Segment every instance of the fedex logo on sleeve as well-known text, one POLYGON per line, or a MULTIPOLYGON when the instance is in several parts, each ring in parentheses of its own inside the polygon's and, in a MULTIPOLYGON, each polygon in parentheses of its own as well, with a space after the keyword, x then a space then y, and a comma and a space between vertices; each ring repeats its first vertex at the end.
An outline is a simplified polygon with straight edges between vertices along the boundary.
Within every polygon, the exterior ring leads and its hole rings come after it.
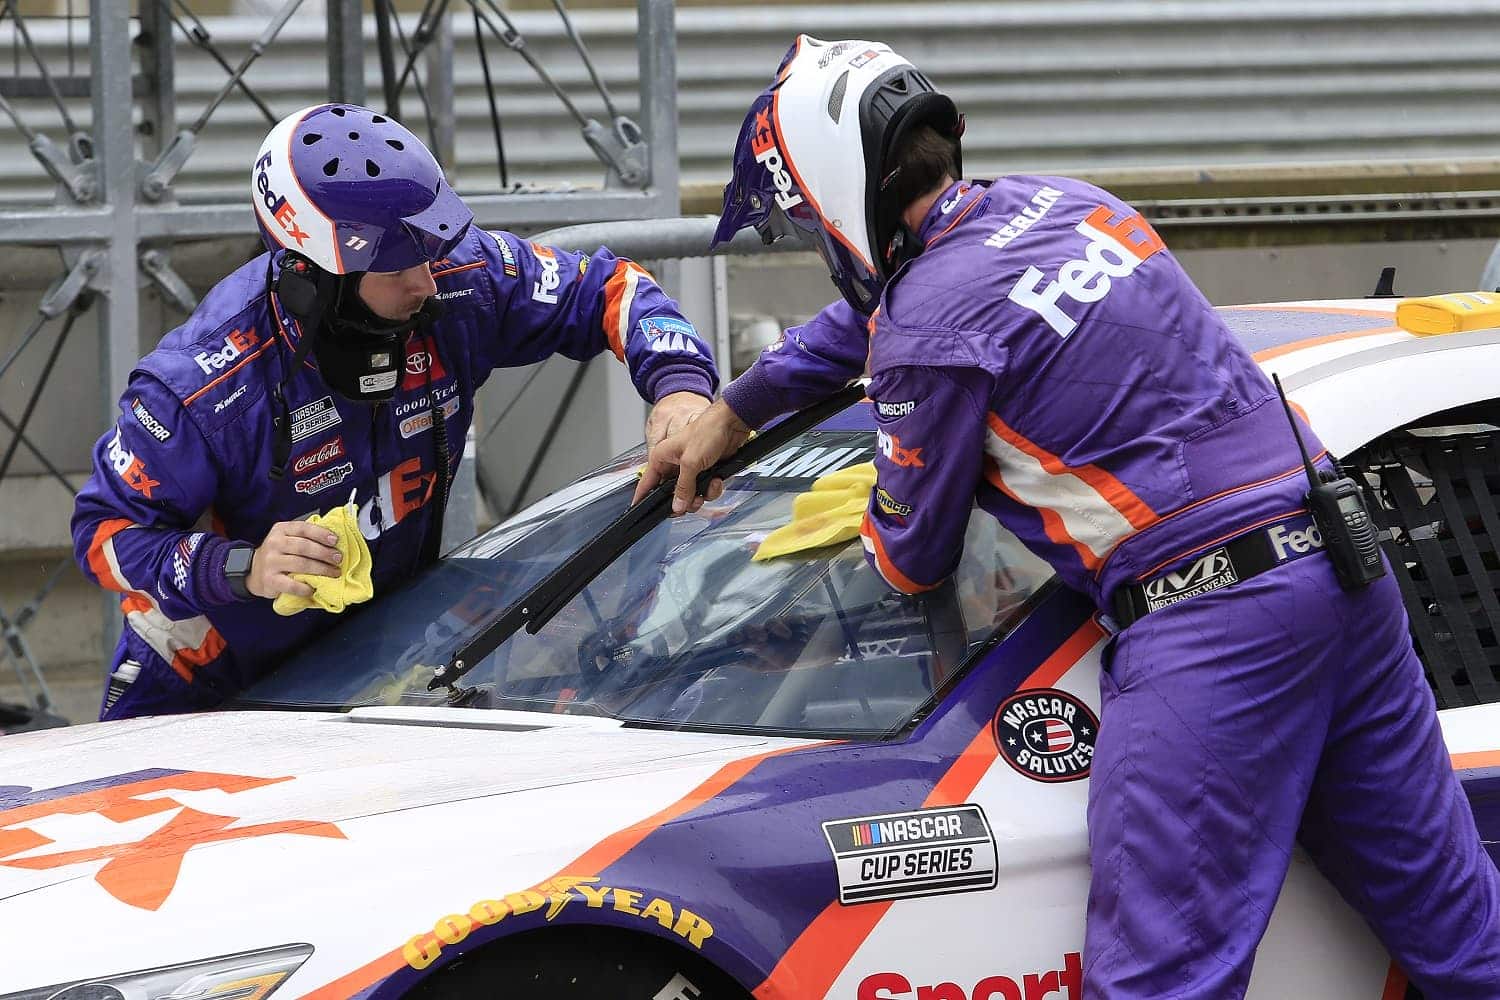
POLYGON ((1056 278, 1043 285, 1046 275, 1035 266, 1029 267, 1008 295, 1009 299, 1041 316, 1060 337, 1068 337, 1078 323, 1065 307, 1064 299, 1081 304, 1102 300, 1111 290, 1113 281, 1130 276, 1147 259, 1165 249, 1165 244, 1139 212, 1116 220, 1116 212, 1103 204, 1095 208, 1074 230, 1086 239, 1082 258, 1067 261, 1058 270, 1056 278))

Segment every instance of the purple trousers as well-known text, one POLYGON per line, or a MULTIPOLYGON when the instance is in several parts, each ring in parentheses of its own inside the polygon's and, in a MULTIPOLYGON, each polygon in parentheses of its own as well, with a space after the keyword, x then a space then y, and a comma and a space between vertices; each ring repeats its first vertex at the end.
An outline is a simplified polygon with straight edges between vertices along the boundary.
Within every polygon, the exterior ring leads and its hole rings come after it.
POLYGON ((1360 592, 1341 591, 1326 557, 1318 554, 1148 615, 1114 637, 1101 674, 1102 716, 1087 805, 1092 875, 1085 945, 1085 995, 1091 1000, 1222 1000, 1244 996, 1258 945, 1287 872, 1294 841, 1300 842, 1344 898, 1359 912, 1427 1000, 1500 998, 1500 875, 1484 850, 1440 732, 1434 702, 1411 643, 1397 585, 1389 576, 1360 592))

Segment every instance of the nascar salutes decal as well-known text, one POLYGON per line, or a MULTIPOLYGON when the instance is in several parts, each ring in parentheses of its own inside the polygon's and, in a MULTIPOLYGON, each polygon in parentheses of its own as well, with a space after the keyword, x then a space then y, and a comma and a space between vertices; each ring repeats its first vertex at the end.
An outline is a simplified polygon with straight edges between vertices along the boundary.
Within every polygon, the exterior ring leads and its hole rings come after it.
POLYGON ((297 442, 341 423, 341 418, 330 395, 296 408, 290 414, 292 442, 297 442))
POLYGON ((1088 776, 1094 753, 1099 720, 1087 705, 1067 692, 1050 688, 1021 691, 1001 704, 994 719, 994 734, 1002 757, 1016 770, 1032 780, 1051 783, 1074 781, 1088 776))
POLYGON ((997 854, 993 834, 981 808, 973 803, 959 806, 829 821, 821 824, 836 863, 841 903, 847 905, 876 901, 989 889, 997 885, 997 854))

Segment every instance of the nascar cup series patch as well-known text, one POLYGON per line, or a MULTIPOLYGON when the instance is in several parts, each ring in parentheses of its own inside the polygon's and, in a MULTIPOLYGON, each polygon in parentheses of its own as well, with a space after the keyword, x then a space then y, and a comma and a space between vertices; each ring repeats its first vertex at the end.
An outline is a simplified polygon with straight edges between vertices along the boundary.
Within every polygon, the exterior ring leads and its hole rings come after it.
POLYGON ((841 904, 849 905, 884 900, 989 889, 997 885, 997 853, 993 834, 980 806, 972 804, 829 821, 821 824, 836 864, 841 904))
POLYGON ((1001 704, 994 719, 994 734, 1001 755, 1013 768, 1032 780, 1054 783, 1078 780, 1088 776, 1093 757, 1099 720, 1086 704, 1071 694, 1057 689, 1033 689, 1017 693, 1001 704))

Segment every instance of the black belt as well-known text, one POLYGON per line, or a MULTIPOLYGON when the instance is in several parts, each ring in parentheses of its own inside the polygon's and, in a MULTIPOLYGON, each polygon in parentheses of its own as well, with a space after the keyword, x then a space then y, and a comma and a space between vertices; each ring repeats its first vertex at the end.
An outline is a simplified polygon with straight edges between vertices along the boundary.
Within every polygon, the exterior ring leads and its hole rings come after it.
POLYGON ((1119 586, 1113 594, 1113 619, 1119 629, 1124 629, 1147 614, 1206 593, 1226 588, 1287 563, 1323 551, 1323 540, 1309 513, 1300 511, 1268 526, 1259 526, 1199 555, 1190 562, 1145 580, 1119 586))

